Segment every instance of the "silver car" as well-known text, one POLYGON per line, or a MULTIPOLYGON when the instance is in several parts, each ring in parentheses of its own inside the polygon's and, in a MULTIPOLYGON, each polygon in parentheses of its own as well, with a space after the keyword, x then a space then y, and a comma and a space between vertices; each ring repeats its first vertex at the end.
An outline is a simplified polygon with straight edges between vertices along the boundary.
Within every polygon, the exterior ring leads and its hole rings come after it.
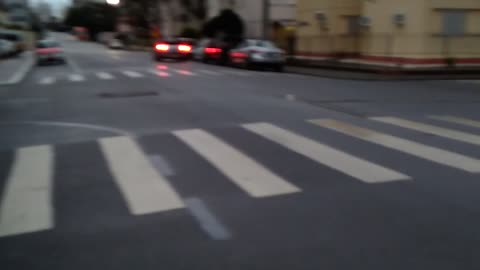
POLYGON ((247 68, 262 67, 270 67, 280 72, 284 70, 283 69, 285 64, 285 52, 270 41, 264 40, 248 39, 243 42, 235 48, 230 51, 229 56, 230 62, 232 65, 239 66, 247 68))
POLYGON ((15 54, 15 44, 9 41, 0 39, 0 57, 8 57, 13 55, 14 54, 15 54))

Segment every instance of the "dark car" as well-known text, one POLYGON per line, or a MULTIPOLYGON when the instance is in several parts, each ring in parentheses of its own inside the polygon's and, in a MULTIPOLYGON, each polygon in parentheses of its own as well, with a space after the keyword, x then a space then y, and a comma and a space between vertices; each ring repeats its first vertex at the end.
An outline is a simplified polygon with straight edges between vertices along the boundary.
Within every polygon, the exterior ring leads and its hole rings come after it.
POLYGON ((38 42, 37 43, 36 53, 37 57, 37 61, 39 65, 43 64, 54 63, 61 63, 61 64, 65 63, 65 60, 62 48, 61 48, 59 43, 53 40, 42 40, 38 42))
POLYGON ((187 40, 181 39, 165 39, 167 40, 162 40, 155 43, 154 48, 154 59, 158 61, 165 59, 173 59, 186 60, 191 58, 193 49, 193 43, 187 40))

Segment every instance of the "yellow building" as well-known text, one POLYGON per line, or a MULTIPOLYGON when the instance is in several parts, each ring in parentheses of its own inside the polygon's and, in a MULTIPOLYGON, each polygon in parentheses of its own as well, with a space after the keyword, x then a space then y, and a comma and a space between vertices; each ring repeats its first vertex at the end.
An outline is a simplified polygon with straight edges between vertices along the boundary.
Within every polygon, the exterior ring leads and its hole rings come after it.
POLYGON ((480 0, 334 0, 297 0, 297 19, 300 26, 297 32, 297 54, 305 56, 330 57, 340 57, 395 65, 399 64, 424 65, 444 64, 446 59, 456 59, 456 64, 480 64, 480 0))

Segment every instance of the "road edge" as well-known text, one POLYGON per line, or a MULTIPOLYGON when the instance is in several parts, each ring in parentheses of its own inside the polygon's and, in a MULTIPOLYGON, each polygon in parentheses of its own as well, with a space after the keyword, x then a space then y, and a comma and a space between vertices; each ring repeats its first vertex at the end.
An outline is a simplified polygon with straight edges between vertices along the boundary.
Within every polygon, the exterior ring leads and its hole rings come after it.
POLYGON ((4 86, 13 85, 20 83, 32 69, 35 63, 33 55, 33 52, 25 52, 23 56, 23 57, 27 57, 27 59, 14 74, 8 80, 1 82, 0 81, 0 86, 4 86))

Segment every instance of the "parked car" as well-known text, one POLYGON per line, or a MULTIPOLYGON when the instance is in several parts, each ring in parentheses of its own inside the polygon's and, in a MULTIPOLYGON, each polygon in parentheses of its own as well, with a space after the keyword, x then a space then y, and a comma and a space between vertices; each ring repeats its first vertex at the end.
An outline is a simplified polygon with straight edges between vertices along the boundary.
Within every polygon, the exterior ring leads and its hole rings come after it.
POLYGON ((16 49, 13 43, 9 41, 0 39, 0 58, 8 57, 14 55, 16 50, 16 49))
POLYGON ((120 40, 116 38, 113 38, 108 41, 108 47, 111 49, 124 49, 125 47, 124 43, 120 40))
POLYGON ((173 59, 186 60, 192 58, 193 45, 185 41, 182 41, 182 39, 175 38, 173 39, 167 39, 156 42, 153 49, 153 54, 155 61, 159 61, 163 59, 173 59))
POLYGON ((269 41, 265 40, 248 39, 246 40, 230 51, 229 56, 230 63, 235 66, 240 66, 245 68, 266 67, 272 68, 279 72, 283 71, 285 63, 285 52, 269 41))
POLYGON ((219 42, 214 41, 210 39, 204 39, 199 42, 197 46, 194 50, 193 55, 194 59, 199 61, 206 62, 213 62, 218 63, 221 59, 224 51, 222 47, 219 42))
POLYGON ((40 66, 42 64, 55 63, 61 63, 61 64, 65 63, 65 60, 63 50, 58 42, 53 40, 42 40, 37 42, 37 47, 36 52, 37 58, 37 62, 40 66))
POLYGON ((6 32, 0 32, 0 39, 6 40, 12 42, 14 45, 16 55, 22 52, 26 49, 26 45, 23 37, 21 34, 6 32))

